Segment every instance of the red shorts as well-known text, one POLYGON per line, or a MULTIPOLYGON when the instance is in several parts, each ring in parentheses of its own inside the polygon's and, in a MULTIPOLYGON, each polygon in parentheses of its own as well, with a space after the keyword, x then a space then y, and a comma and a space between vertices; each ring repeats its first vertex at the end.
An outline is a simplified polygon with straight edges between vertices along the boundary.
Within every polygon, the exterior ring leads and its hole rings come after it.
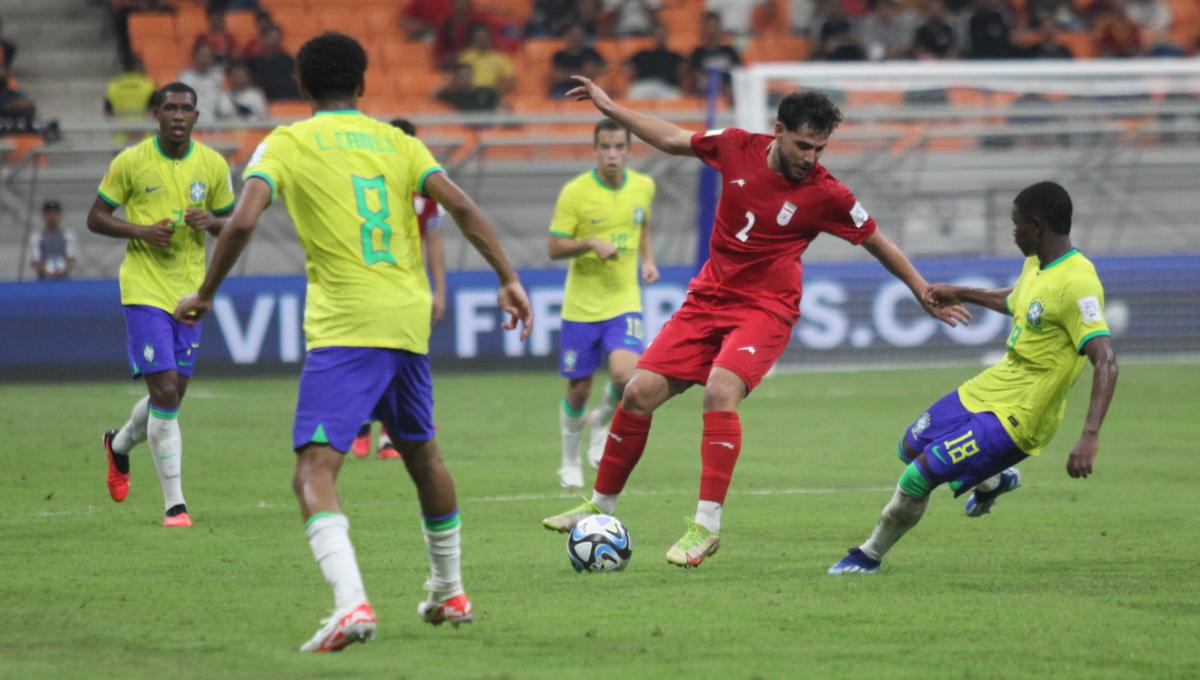
POLYGON ((713 367, 720 367, 735 373, 749 389, 755 388, 789 344, 793 325, 766 311, 734 302, 716 300, 689 295, 680 309, 675 313, 649 345, 638 363, 637 367, 665 376, 705 385, 713 367))

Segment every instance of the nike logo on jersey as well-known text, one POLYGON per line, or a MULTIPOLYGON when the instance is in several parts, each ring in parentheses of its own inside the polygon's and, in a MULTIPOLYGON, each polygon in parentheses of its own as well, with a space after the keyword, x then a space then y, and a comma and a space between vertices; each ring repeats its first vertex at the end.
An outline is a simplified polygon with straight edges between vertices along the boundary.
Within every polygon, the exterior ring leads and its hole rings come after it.
POLYGON ((731 184, 736 184, 740 187, 744 187, 746 183, 746 179, 736 179, 729 182, 731 184))
POLYGON ((709 445, 714 445, 721 446, 727 448, 731 450, 735 449, 735 445, 731 442, 719 441, 712 441, 709 445))
POLYGON ((146 187, 145 189, 145 193, 151 193, 161 188, 161 185, 157 186, 151 187, 146 187))
POLYGON ((621 443, 622 443, 624 438, 614 433, 610 432, 608 436, 615 440, 616 442, 621 443))
POLYGON ((745 346, 737 348, 737 351, 746 351, 753 355, 756 353, 756 346, 745 346))

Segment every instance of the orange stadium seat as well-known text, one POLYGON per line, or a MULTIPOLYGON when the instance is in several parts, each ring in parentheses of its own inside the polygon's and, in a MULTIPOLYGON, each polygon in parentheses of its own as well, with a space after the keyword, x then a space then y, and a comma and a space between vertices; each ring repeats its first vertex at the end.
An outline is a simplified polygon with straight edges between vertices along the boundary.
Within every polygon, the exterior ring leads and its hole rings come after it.
POLYGON ((207 30, 207 22, 203 8, 196 6, 184 6, 178 8, 174 18, 175 32, 181 41, 186 41, 189 48, 194 41, 196 36, 207 30))
POLYGON ((403 40, 403 32, 399 23, 399 10, 391 6, 377 6, 365 7, 361 12, 364 18, 366 33, 367 38, 377 40, 403 40))
POLYGON ((533 0, 490 0, 486 5, 486 9, 491 13, 495 14, 508 21, 517 25, 524 25, 532 11, 533 0))
POLYGON ((244 45, 258 33, 253 11, 232 11, 226 13, 225 18, 227 30, 233 35, 238 45, 244 45))
POLYGON ((273 18, 283 31, 284 47, 290 54, 294 55, 302 44, 317 34, 317 24, 316 19, 313 15, 300 11, 289 10, 273 13, 273 18))
POLYGON ((174 80, 179 71, 183 70, 189 63, 189 56, 185 50, 181 50, 172 43, 153 45, 138 50, 146 66, 148 73, 155 74, 168 74, 163 83, 174 80))
POLYGON ((272 12, 272 14, 280 10, 292 10, 307 11, 309 6, 308 0, 260 0, 260 5, 272 12))
POLYGON ((441 87, 445 80, 443 75, 439 72, 421 68, 399 68, 392 69, 395 86, 395 92, 399 95, 406 98, 421 97, 432 97, 434 92, 441 87))
POLYGON ((142 36, 149 36, 159 38, 175 38, 175 16, 171 14, 165 14, 157 12, 141 12, 129 16, 129 36, 132 40, 142 36))
POLYGON ((810 53, 810 48, 808 40, 802 37, 775 35, 767 34, 754 39, 742 54, 743 61, 747 63, 768 62, 782 62, 801 61, 807 59, 810 53))
POLYGON ((269 103, 268 107, 269 113, 272 118, 306 118, 312 115, 312 109, 309 103, 302 101, 278 101, 269 103))
POLYGON ((430 45, 424 43, 393 41, 383 42, 383 54, 384 62, 390 66, 403 66, 433 69, 433 62, 430 45))
POLYGON ((621 53, 621 63, 627 61, 640 51, 653 48, 655 43, 654 38, 642 37, 629 37, 619 41, 621 53))
POLYGON ((539 68, 543 66, 548 70, 551 66, 554 54, 566 46, 566 41, 561 39, 541 38, 534 38, 524 42, 522 50, 522 57, 525 63, 531 66, 539 68))
POLYGON ((344 33, 360 40, 364 39, 367 33, 364 16, 360 12, 344 9, 323 8, 316 13, 317 32, 336 31, 344 33))

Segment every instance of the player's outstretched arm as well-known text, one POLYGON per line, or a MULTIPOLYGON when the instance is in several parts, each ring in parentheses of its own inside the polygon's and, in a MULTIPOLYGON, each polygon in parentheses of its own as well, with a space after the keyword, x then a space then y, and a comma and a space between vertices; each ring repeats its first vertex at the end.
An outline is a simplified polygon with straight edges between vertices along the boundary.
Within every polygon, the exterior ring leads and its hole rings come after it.
POLYGON ((173 233, 171 219, 164 219, 151 225, 137 225, 116 217, 115 212, 116 208, 97 196, 87 216, 87 227, 91 232, 109 237, 144 240, 153 245, 162 248, 168 247, 173 233))
POLYGON ((692 132, 665 121, 629 109, 615 103, 604 90, 591 80, 582 76, 576 75, 571 77, 580 84, 565 95, 578 101, 591 100, 596 108, 603 114, 630 130, 634 135, 662 151, 670 154, 684 156, 696 156, 691 144, 692 132))
POLYGON ((930 285, 927 291, 927 297, 936 305, 941 306, 968 303, 975 304, 1008 315, 1012 315, 1007 306, 1007 298, 1012 293, 1013 287, 998 289, 987 289, 973 288, 941 283, 930 285))
POLYGON ((425 182, 425 192, 449 212, 464 235, 498 275, 500 282, 498 297, 501 309, 510 315, 510 319, 502 326, 507 330, 516 329, 519 320, 521 327, 521 340, 527 339, 532 329, 532 309, 519 278, 509 262, 495 234, 493 227, 477 205, 443 173, 433 173, 425 182))
POLYGON ((1118 367, 1115 350, 1110 335, 1094 337, 1086 343, 1083 349, 1093 367, 1093 375, 1091 395, 1088 411, 1082 435, 1071 451, 1067 463, 1067 473, 1074 478, 1085 478, 1092 474, 1094 464, 1098 451, 1100 429, 1112 399, 1118 375, 1118 367))
POLYGON ((907 285, 923 308, 929 315, 952 327, 960 323, 967 324, 972 316, 965 308, 958 304, 940 306, 934 303, 929 295, 929 284, 897 245, 877 229, 862 244, 888 271, 907 285))
POLYGON ((248 242, 263 211, 268 207, 271 197, 271 188, 262 178, 251 176, 246 182, 232 214, 222 228, 207 269, 205 277, 198 291, 181 299, 174 313, 174 317, 183 323, 194 324, 211 309, 213 299, 220 285, 231 270, 248 242))

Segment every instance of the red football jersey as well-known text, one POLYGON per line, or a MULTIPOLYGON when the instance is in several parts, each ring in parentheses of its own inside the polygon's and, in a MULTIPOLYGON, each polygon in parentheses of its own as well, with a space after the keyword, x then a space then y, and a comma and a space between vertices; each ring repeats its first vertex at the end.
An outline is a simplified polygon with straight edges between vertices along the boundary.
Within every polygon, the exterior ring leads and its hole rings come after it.
POLYGON ((876 224, 847 187, 830 174, 819 162, 800 182, 791 182, 767 165, 768 147, 775 137, 732 128, 693 134, 691 144, 698 157, 721 173, 721 193, 710 241, 709 260, 688 287, 694 293, 739 301, 768 310, 793 323, 798 319, 802 284, 801 256, 819 233, 828 232, 858 246, 876 230, 876 224))
POLYGON ((433 199, 413 193, 413 207, 417 217, 420 234, 423 236, 428 229, 439 229, 445 210, 433 199))

